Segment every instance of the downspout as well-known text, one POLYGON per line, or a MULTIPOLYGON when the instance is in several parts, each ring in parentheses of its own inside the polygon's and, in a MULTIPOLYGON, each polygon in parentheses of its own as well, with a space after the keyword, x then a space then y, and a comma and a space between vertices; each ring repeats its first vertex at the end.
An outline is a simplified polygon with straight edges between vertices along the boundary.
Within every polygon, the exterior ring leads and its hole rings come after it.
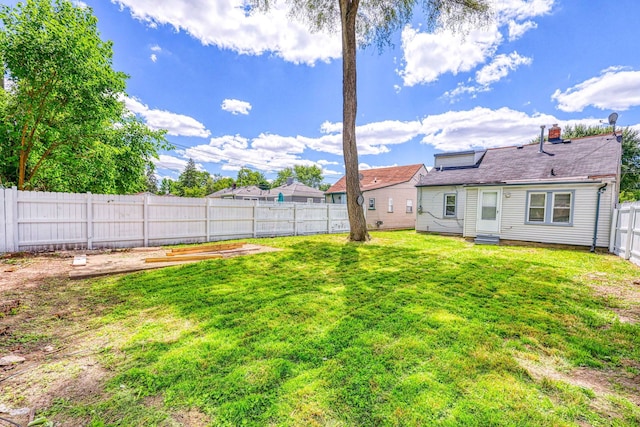
POLYGON ((599 218, 600 204, 601 194, 605 191, 608 184, 606 183, 599 188, 598 187, 596 208, 595 221, 593 237, 593 241, 592 245, 590 249, 591 252, 595 252, 597 237, 598 224, 599 218))

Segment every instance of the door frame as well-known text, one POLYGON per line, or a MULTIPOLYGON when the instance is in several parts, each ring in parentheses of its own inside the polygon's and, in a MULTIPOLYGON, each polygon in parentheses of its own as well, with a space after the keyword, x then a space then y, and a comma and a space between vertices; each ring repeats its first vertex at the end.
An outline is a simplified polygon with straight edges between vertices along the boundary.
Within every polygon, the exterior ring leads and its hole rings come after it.
POLYGON ((494 187, 496 188, 478 189, 477 213, 476 224, 476 234, 480 234, 499 235, 501 228, 502 195, 502 187, 494 187), (482 213, 482 208, 483 194, 485 193, 496 193, 496 218, 494 221, 481 219, 482 213), (495 228, 485 226, 489 223, 495 224, 495 228))

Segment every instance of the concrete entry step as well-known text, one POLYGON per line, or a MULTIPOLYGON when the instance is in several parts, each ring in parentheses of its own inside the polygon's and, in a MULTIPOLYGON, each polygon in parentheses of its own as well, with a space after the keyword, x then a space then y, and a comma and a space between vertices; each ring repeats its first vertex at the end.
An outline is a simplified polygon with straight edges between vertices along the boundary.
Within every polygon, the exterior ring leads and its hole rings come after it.
POLYGON ((473 242, 476 244, 495 245, 499 245, 500 241, 500 240, 499 236, 489 235, 477 235, 473 242))

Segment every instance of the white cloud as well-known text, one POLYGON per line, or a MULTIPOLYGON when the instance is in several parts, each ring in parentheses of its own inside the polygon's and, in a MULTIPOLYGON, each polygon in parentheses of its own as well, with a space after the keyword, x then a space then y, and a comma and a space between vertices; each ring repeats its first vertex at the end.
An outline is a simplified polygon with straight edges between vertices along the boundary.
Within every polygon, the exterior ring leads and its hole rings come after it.
POLYGON ((591 106, 604 110, 609 109, 623 111, 640 104, 640 71, 627 70, 621 67, 612 67, 602 71, 600 75, 587 80, 563 91, 557 89, 551 98, 558 103, 557 109, 568 112, 580 112, 585 108, 591 106))
POLYGON ((143 117, 147 125, 153 129, 166 129, 169 135, 180 136, 206 137, 210 136, 210 131, 206 129, 204 125, 191 117, 162 110, 151 109, 136 98, 124 97, 123 100, 128 110, 143 117))
POLYGON ((509 41, 513 41, 518 39, 524 35, 528 31, 532 29, 537 29, 537 23, 530 21, 526 21, 522 23, 518 23, 514 21, 509 21, 508 26, 508 32, 509 36, 508 37, 509 41))
POLYGON ((152 159, 153 163, 159 169, 165 169, 179 172, 183 171, 187 164, 187 160, 164 154, 160 154, 158 159, 152 159))
POLYGON ((530 65, 533 59, 521 56, 515 51, 508 55, 502 54, 496 56, 490 64, 486 65, 476 73, 475 77, 476 85, 472 84, 459 83, 456 88, 443 94, 443 97, 448 98, 453 102, 463 95, 468 94, 474 99, 478 93, 485 92, 491 90, 491 84, 495 83, 507 76, 510 72, 515 70, 521 65, 530 65))
POLYGON ((167 25, 172 26, 177 31, 184 31, 205 45, 212 45, 222 49, 228 49, 241 54, 258 55, 271 52, 289 62, 313 65, 317 60, 326 62, 341 56, 341 41, 338 33, 311 33, 305 24, 289 17, 287 4, 281 1, 273 2, 271 10, 265 13, 257 11, 247 13, 246 2, 242 0, 216 1, 202 0, 176 0, 160 2, 156 0, 111 0, 124 8, 128 8, 132 16, 152 27, 167 25))
POLYGON ((379 165, 375 165, 373 166, 366 163, 361 163, 358 165, 358 169, 361 170, 374 169, 390 167, 394 167, 398 166, 397 164, 389 165, 385 165, 383 166, 379 165))
POLYGON ((421 32, 408 24, 402 31, 402 47, 404 54, 402 69, 397 71, 405 86, 435 82, 440 75, 447 73, 457 74, 470 71, 494 56, 500 45, 505 41, 500 29, 508 24, 509 37, 511 41, 538 25, 530 19, 550 13, 554 4, 554 0, 493 0, 494 21, 484 27, 474 29, 468 25, 463 25, 459 31, 440 28, 433 33, 421 32))
POLYGON ((515 51, 508 55, 502 54, 496 56, 491 63, 485 66, 476 73, 476 82, 481 85, 486 86, 496 82, 507 76, 511 70, 512 72, 521 65, 530 65, 533 59, 521 56, 515 51))
POLYGON ((502 23, 514 20, 522 21, 531 18, 541 16, 548 14, 552 11, 555 1, 556 0, 494 0, 493 3, 497 16, 498 21, 502 23))
POLYGON ((331 165, 338 165, 342 164, 340 162, 324 160, 319 160, 317 161, 318 165, 324 166, 331 165))
POLYGON ((157 63, 157 59, 158 59, 156 54, 154 53, 155 54, 151 54, 150 57, 151 61, 155 63, 156 61, 157 63))
POLYGON ((153 52, 161 52, 162 50, 161 46, 155 45, 150 48, 153 52))
POLYGON ((485 30, 472 30, 465 37, 450 30, 439 30, 434 33, 419 32, 410 25, 406 25, 402 32, 402 46, 404 53, 404 69, 397 71, 403 80, 405 86, 412 86, 436 81, 441 74, 448 73, 456 74, 469 71, 493 55, 497 47, 502 41, 502 36, 495 25, 485 30))
POLYGON ((252 109, 252 105, 248 102, 235 99, 224 99, 221 105, 222 110, 232 113, 234 115, 242 114, 243 115, 248 115, 250 110, 252 109))
MULTIPOLYGON (((408 142, 422 136, 421 142, 442 151, 455 151, 523 144, 529 143, 539 136, 541 124, 548 127, 556 123, 563 127, 577 124, 600 125, 600 118, 585 118, 578 120, 562 121, 549 114, 530 114, 504 107, 496 110, 479 107, 470 110, 452 111, 441 114, 428 116, 421 120, 409 121, 385 121, 369 123, 356 128, 359 155, 374 155, 390 151, 389 146, 408 142)), ((211 138, 208 144, 202 144, 187 149, 179 154, 185 159, 192 158, 197 162, 222 164, 221 170, 236 171, 245 166, 268 172, 274 172, 295 165, 316 165, 322 168, 325 176, 343 174, 326 167, 331 165, 342 166, 340 161, 319 160, 315 162, 302 158, 307 149, 342 156, 342 138, 339 124, 326 121, 321 127, 329 132, 318 137, 272 135, 263 133, 252 140, 239 135, 228 135, 211 138)), ((168 168, 181 171, 187 161, 161 155, 160 161, 168 168)), ((362 162, 361 169, 375 167, 362 162)), ((427 163, 433 159, 415 159, 427 163)))
POLYGON ((595 125, 599 123, 598 119, 587 119, 568 121, 559 120, 553 116, 545 114, 535 114, 531 115, 504 107, 496 110, 481 107, 477 107, 471 110, 461 111, 450 111, 446 113, 426 117, 422 122, 421 134, 424 135, 422 142, 444 151, 458 151, 476 148, 485 148, 525 144, 536 138, 539 134, 541 125, 549 126, 556 123, 563 127, 579 123, 587 125, 595 125))

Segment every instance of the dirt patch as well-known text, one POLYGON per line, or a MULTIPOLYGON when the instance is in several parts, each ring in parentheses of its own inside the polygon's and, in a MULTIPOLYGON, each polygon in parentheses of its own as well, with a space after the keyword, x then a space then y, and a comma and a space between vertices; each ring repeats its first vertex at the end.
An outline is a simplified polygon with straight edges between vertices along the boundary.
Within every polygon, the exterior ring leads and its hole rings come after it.
MULTIPOLYGON (((573 386, 591 390, 595 397, 591 400, 590 405, 599 412, 608 414, 617 417, 617 411, 606 397, 621 395, 640 407, 640 376, 628 371, 599 370, 582 367, 572 369, 560 359, 547 356, 541 356, 536 361, 516 354, 514 356, 519 365, 537 382, 552 381, 560 381, 573 386)), ((630 368, 636 362, 626 361, 630 368)))
POLYGON ((640 323, 640 279, 634 280, 627 283, 610 283, 606 274, 602 273, 593 273, 585 276, 588 285, 594 290, 595 294, 606 300, 610 306, 610 309, 618 315, 618 320, 623 323, 637 324, 640 323))
MULTIPOLYGON (((112 343, 89 328, 88 320, 105 308, 86 299, 83 282, 70 281, 69 274, 83 271, 104 274, 117 274, 125 270, 145 269, 149 267, 158 268, 185 263, 185 261, 147 264, 145 258, 165 255, 166 251, 160 248, 133 250, 83 251, 64 251, 47 254, 16 254, 0 257, 0 357, 14 356, 21 361, 0 366, 0 416, 25 426, 40 411, 67 399, 74 402, 92 402, 104 395, 104 384, 113 376, 110 370, 99 362, 99 355, 110 348, 112 343), (74 257, 86 255, 86 266, 72 266, 74 257), (60 300, 60 295, 65 295, 66 300, 60 300)), ((171 413, 173 425, 197 426, 206 425, 208 418, 197 410, 184 410, 171 413)), ((241 250, 221 252, 224 258, 278 250, 274 248, 246 244, 241 250)), ((87 424, 81 419, 64 419, 62 426, 81 426, 87 424)))

